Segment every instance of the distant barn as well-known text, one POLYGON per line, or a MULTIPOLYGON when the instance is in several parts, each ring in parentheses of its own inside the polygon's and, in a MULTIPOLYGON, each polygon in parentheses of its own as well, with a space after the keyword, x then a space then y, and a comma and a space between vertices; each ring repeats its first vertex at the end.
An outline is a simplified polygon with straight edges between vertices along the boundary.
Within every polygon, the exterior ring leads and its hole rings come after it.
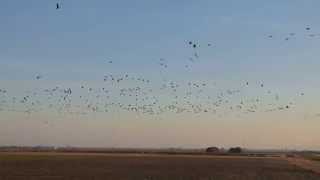
POLYGON ((221 150, 217 147, 209 147, 206 149, 206 153, 219 153, 220 151, 221 150))
POLYGON ((233 147, 231 148, 230 148, 228 152, 231 153, 242 153, 242 148, 240 147, 233 147))

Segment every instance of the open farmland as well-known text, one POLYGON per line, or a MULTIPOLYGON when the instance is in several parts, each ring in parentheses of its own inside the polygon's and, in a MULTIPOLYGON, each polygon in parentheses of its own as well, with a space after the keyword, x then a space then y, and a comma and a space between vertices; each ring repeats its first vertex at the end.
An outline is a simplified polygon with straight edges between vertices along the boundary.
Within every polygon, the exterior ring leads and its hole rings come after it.
POLYGON ((40 153, 22 153, 14 154, 2 153, 0 156, 0 179, 7 180, 26 180, 86 180, 90 179, 95 180, 105 179, 116 180, 145 180, 147 179, 154 180, 242 180, 316 180, 320 179, 319 175, 290 164, 286 160, 279 158, 236 157, 226 156, 205 156, 167 155, 146 155, 124 154, 120 155, 114 154, 74 154, 40 153))
POLYGON ((316 155, 304 155, 305 158, 315 161, 320 161, 320 155, 318 154, 314 154, 316 155))

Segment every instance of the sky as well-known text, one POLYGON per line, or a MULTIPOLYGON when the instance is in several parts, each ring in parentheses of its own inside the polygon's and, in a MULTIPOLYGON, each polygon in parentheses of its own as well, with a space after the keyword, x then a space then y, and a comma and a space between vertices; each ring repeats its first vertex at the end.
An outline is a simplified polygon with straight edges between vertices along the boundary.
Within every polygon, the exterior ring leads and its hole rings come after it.
POLYGON ((232 0, 169 1, 143 0, 123 1, 87 0, 30 0, 26 1, 10 0, 1 0, 0 12, 0 145, 42 145, 106 147, 170 147, 201 148, 207 146, 290 149, 320 149, 320 130, 319 97, 320 84, 318 67, 320 67, 318 44, 320 44, 320 27, 318 23, 320 1, 314 0, 284 0, 280 1, 232 0), (128 89, 139 87, 139 106, 156 101, 151 113, 125 111, 114 104, 127 106, 135 101, 130 97, 121 97, 118 92, 124 89, 129 94, 128 89), (53 89, 59 87, 58 93, 49 94, 45 89, 53 89), (119 83, 109 80, 113 77, 126 79, 119 83), (148 84, 137 79, 149 79, 148 84), (60 4, 61 9, 56 9, 56 3, 60 4), (72 89, 72 95, 64 90, 72 89), (212 103, 219 101, 219 107, 212 103), (191 93, 184 99, 186 92, 191 93), (165 83, 167 89, 161 89, 165 83), (104 93, 108 89, 110 96, 104 93), (200 84, 201 88, 192 87, 200 84), (172 106, 173 101, 178 103, 172 106), (175 113, 180 110, 185 112, 175 113))

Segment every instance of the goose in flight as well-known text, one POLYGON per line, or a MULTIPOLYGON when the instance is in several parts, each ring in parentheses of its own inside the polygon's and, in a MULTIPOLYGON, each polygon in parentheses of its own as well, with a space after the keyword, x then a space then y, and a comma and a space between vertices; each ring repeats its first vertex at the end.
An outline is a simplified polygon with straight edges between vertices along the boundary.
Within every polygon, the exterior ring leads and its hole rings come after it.
POLYGON ((61 8, 59 3, 56 3, 56 8, 57 10, 61 8))

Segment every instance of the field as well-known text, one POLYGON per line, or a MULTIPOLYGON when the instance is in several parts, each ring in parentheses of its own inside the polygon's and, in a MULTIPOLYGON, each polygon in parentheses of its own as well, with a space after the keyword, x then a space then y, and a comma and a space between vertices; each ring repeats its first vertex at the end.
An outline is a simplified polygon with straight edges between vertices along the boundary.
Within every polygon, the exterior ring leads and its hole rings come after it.
POLYGON ((320 155, 318 154, 314 155, 305 155, 304 157, 311 160, 316 161, 320 161, 320 155))
POLYGON ((284 158, 256 157, 215 156, 175 155, 157 155, 117 154, 74 154, 52 153, 0 153, 0 180, 84 180, 103 180, 107 179, 114 180, 194 180, 319 180, 320 176, 311 171, 305 170, 289 163, 284 158))

